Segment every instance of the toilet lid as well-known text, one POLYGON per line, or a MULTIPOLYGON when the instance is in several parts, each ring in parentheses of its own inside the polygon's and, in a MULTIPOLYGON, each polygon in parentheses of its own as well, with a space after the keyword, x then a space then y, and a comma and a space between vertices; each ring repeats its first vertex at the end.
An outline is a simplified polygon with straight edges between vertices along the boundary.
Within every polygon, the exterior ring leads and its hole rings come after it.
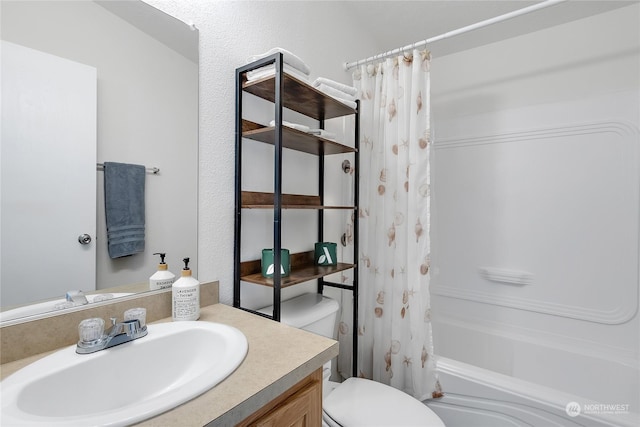
POLYGON ((326 414, 342 426, 347 427, 365 426, 369 427, 378 426, 392 426, 396 427, 407 426, 415 427, 424 426, 444 427, 444 423, 434 412, 421 402, 406 393, 386 385, 374 381, 358 378, 349 378, 338 386, 323 402, 323 409, 326 414))

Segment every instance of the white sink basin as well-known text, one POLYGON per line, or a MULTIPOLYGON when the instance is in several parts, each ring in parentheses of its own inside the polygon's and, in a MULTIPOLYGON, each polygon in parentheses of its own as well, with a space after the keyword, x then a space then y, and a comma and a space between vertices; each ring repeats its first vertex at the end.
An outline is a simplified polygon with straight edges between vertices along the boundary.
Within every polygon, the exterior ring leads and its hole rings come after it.
POLYGON ((57 426, 122 426, 141 421, 171 409, 205 392, 229 376, 244 360, 248 347, 246 338, 237 328, 212 322, 186 321, 148 325, 148 336, 94 353, 82 355, 76 354, 75 345, 60 350, 29 365, 11 375, 0 383, 1 407, 0 424, 8 426, 26 425, 57 426))
MULTIPOLYGON (((20 318, 38 315, 50 312, 65 312, 69 310, 69 308, 57 308, 62 304, 67 302, 64 298, 39 303, 31 304, 1 312, 0 313, 0 322, 4 322, 20 318)), ((110 293, 106 294, 99 294, 85 295, 89 303, 99 302, 103 298, 109 298, 108 300, 125 296, 131 295, 131 293, 110 293)), ((85 305, 79 307, 87 307, 85 305)))

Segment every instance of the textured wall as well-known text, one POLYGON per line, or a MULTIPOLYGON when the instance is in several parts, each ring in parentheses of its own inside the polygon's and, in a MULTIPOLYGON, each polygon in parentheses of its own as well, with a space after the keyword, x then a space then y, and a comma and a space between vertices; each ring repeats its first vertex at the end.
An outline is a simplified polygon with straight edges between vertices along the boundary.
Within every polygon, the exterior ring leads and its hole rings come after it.
MULTIPOLYGON (((199 237, 198 245, 199 273, 201 280, 220 280, 220 302, 231 303, 232 297, 233 263, 234 144, 235 97, 234 90, 235 68, 244 64, 248 56, 265 52, 273 47, 282 47, 295 53, 311 66, 312 78, 323 76, 347 83, 351 82, 351 75, 343 70, 341 63, 362 57, 362 52, 376 51, 374 42, 357 33, 357 23, 339 2, 290 2, 238 1, 228 2, 147 0, 148 3, 187 22, 193 22, 200 31, 200 110, 199 237)), ((265 221, 265 227, 271 226, 265 221)))

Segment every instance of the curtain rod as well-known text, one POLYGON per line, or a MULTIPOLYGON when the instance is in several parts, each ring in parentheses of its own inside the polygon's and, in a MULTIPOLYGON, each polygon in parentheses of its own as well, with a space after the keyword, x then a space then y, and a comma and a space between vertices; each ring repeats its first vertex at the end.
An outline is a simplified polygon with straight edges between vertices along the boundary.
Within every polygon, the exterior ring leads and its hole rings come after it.
MULTIPOLYGON (((160 170, 159 168, 155 167, 145 167, 146 172, 147 172, 151 173, 155 175, 159 174, 160 170)), ((104 170, 104 164, 102 163, 97 163, 97 170, 104 170)))
POLYGON ((384 59, 412 49, 423 47, 428 44, 481 28, 519 16, 567 1, 568 0, 547 0, 536 4, 485 20, 454 30, 442 34, 434 37, 399 48, 353 62, 343 64, 345 70, 347 71, 360 65, 366 64, 380 59, 384 59))

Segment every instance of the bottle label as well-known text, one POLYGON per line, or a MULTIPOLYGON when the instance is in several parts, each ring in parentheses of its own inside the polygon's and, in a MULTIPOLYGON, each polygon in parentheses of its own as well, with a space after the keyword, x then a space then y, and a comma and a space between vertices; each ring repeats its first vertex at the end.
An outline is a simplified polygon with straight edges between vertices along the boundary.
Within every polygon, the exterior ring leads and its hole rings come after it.
POLYGON ((198 320, 200 313, 200 303, 199 286, 193 286, 195 287, 181 288, 173 288, 173 320, 198 320))
POLYGON ((164 289, 170 288, 175 281, 175 278, 173 278, 169 279, 155 280, 151 281, 151 290, 155 290, 164 289))

